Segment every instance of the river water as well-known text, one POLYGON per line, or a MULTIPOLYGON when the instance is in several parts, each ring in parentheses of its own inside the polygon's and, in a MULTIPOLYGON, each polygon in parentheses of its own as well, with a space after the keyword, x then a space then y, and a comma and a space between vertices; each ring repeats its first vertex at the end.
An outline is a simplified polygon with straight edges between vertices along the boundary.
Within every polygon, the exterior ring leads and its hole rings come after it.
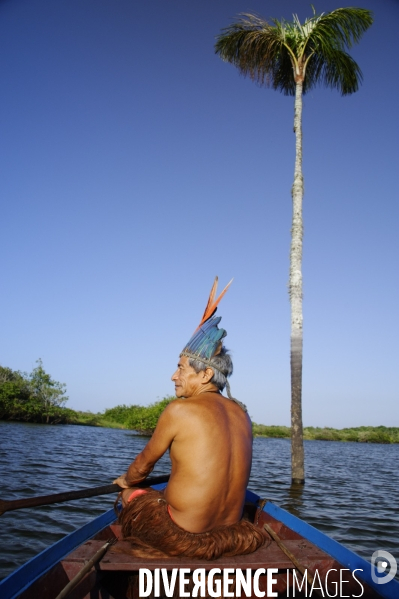
MULTIPOLYGON (((254 458, 249 488, 298 516, 367 559, 379 548, 388 551, 399 560, 399 445, 385 445, 316 441, 305 441, 306 470, 306 485, 298 490, 290 487, 290 441, 286 439, 272 439, 256 438, 254 442, 254 458)), ((75 426, 50 426, 34 424, 0 422, 0 499, 7 500, 61 492, 111 483, 114 478, 125 471, 138 452, 144 447, 147 439, 125 430, 75 426)), ((115 496, 108 495, 61 504, 7 512, 0 517, 0 579, 40 551, 112 506, 115 496)), ((169 459, 165 455, 153 471, 154 476, 169 473, 169 459)))

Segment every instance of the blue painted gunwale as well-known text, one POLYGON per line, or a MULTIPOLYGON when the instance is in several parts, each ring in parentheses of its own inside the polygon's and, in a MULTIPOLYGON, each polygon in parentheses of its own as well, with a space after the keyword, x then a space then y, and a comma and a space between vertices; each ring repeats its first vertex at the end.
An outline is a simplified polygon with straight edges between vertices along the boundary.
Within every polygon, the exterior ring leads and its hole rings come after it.
MULTIPOLYGON (((385 584, 378 584, 373 581, 371 575, 372 568, 374 568, 374 572, 378 575, 375 567, 352 551, 326 535, 312 526, 281 508, 269 501, 265 506, 263 511, 284 524, 289 528, 311 542, 326 553, 332 557, 344 567, 352 571, 356 569, 363 571, 356 572, 356 577, 367 583, 372 588, 384 599, 399 599, 399 584, 395 579, 385 584)), ((252 502, 257 500, 258 496, 251 491, 247 491, 246 500, 252 502)))
MULTIPOLYGON (((0 593, 1 599, 15 599, 32 584, 78 547, 115 521, 115 511, 111 509, 49 547, 20 567, 0 582, 0 593)), ((335 559, 343 566, 351 570, 360 569, 364 572, 357 572, 356 576, 370 586, 384 599, 399 599, 399 583, 393 580, 383 585, 375 584, 371 577, 371 564, 359 556, 305 522, 269 501, 264 508, 265 512, 314 544, 335 559)), ((246 501, 255 503, 259 499, 258 495, 247 489, 246 496, 246 501)), ((153 486, 157 489, 165 488, 166 484, 153 486)))
POLYGON ((114 510, 111 509, 80 528, 66 536, 47 548, 24 564, 0 582, 0 595, 1 599, 13 599, 19 595, 70 553, 112 523, 116 518, 114 510))
MULTIPOLYGON (((67 535, 31 559, 9 575, 0 582, 0 595, 1 599, 14 599, 17 597, 31 585, 63 559, 70 553, 115 521, 116 517, 114 509, 112 508, 75 531, 67 535)), ((160 490, 166 487, 166 482, 152 487, 160 490)))

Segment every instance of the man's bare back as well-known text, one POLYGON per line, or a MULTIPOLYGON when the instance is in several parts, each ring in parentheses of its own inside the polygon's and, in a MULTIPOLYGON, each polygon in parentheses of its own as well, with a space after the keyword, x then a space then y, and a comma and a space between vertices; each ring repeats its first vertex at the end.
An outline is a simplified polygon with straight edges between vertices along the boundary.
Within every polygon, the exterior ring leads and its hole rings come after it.
MULTIPOLYGON (((125 476, 115 481, 124 486, 132 486, 146 477, 163 454, 169 449, 172 466, 171 476, 165 492, 165 497, 174 521, 182 528, 191 532, 204 532, 221 525, 234 524, 241 519, 246 489, 250 473, 252 456, 252 429, 249 417, 236 403, 222 396, 209 381, 201 380, 201 373, 192 375, 187 358, 181 357, 179 367, 172 379, 176 381, 176 394, 187 398, 174 401, 162 413, 152 438, 130 466, 125 476), (194 394, 188 397, 188 391, 194 390, 194 394)), ((127 490, 123 496, 125 502, 131 492, 127 490)))

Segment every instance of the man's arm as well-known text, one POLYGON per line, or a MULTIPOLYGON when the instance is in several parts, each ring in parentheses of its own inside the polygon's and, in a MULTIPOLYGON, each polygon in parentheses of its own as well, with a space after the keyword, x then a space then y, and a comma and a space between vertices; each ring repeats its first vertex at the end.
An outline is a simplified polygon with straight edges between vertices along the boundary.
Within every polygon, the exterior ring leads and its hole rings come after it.
POLYGON ((177 423, 180 402, 176 401, 168 405, 159 418, 156 428, 150 440, 144 449, 135 459, 128 468, 127 472, 119 477, 113 482, 124 488, 128 488, 143 481, 152 471, 156 462, 161 458, 170 446, 174 439, 178 428, 177 423))

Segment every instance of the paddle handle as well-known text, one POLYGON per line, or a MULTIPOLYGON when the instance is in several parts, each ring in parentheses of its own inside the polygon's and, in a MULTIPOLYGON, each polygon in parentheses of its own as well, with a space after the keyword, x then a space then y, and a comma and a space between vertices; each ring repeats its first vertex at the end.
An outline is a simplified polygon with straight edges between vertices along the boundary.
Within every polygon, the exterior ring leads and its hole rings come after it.
POLYGON ((273 539, 279 547, 291 561, 295 567, 302 575, 302 576, 307 578, 307 582, 312 588, 312 592, 315 592, 318 597, 324 597, 324 592, 320 591, 319 587, 313 588, 313 577, 306 567, 301 564, 293 554, 286 546, 282 541, 276 532, 266 523, 264 523, 264 528, 273 539))
MULTIPOLYGON (((122 489, 118 484, 110 484, 108 485, 95 487, 44 496, 35 497, 23 499, 4 501, 0 499, 0 516, 7 511, 52 504, 90 497, 103 495, 121 491, 122 489)), ((157 484, 166 483, 169 479, 169 475, 148 478, 136 485, 137 487, 144 488, 157 484)))

